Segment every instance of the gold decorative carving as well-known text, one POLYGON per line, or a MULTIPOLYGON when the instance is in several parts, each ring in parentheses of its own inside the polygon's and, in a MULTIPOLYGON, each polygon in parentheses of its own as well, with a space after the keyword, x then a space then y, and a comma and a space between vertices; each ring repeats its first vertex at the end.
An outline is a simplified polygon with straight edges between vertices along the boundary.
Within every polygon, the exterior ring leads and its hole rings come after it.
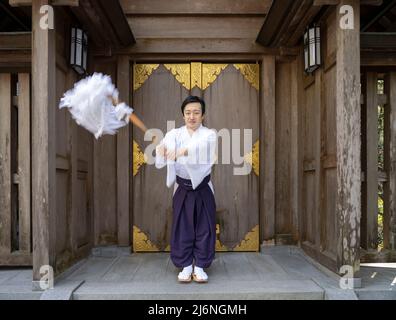
POLYGON ((259 64, 234 64, 235 68, 240 71, 247 81, 257 90, 259 90, 259 64))
POLYGON ((188 90, 190 90, 191 86, 190 71, 190 64, 164 64, 164 67, 170 71, 175 77, 177 81, 181 84, 188 90))
POLYGON ((257 224, 251 231, 246 234, 245 238, 241 242, 241 243, 234 248, 233 251, 258 251, 259 247, 259 227, 257 224))
POLYGON ((229 65, 227 64, 203 64, 202 67, 202 85, 201 89, 205 90, 207 88, 214 82, 221 72, 222 71, 229 65))
POLYGON ((133 176, 136 176, 137 172, 138 174, 139 169, 143 164, 147 163, 145 155, 141 150, 138 144, 134 139, 133 141, 133 176))
POLYGON ((148 238, 138 227, 134 225, 133 228, 133 247, 135 252, 141 251, 142 252, 155 252, 159 251, 158 249, 148 238))
POLYGON ((140 88, 153 72, 155 70, 159 67, 159 64, 135 64, 134 67, 134 89, 135 91, 140 88))
POLYGON ((198 62, 192 62, 191 65, 191 89, 195 87, 201 88, 202 86, 202 63, 198 62))
POLYGON ((216 224, 216 251, 228 251, 228 249, 225 245, 221 244, 219 237, 220 231, 220 225, 218 224, 216 224))
POLYGON ((259 139, 253 146, 252 152, 249 153, 244 156, 244 160, 252 166, 254 171, 257 176, 259 176, 259 139))

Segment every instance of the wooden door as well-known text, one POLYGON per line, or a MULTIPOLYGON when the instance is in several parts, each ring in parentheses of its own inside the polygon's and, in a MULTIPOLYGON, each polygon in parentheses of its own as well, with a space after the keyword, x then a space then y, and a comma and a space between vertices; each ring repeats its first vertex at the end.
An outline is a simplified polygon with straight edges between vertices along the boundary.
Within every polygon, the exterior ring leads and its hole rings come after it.
POLYGON ((26 73, 13 74, 5 73, 0 73, 0 266, 32 266, 31 217, 31 199, 30 128, 31 107, 30 102, 30 74, 26 73))
MULTIPOLYGON (((218 237, 216 251, 258 251, 259 247, 258 166, 259 138, 259 64, 216 64, 193 62, 177 64, 135 64, 134 69, 134 87, 133 104, 136 112, 150 128, 158 128, 166 134, 168 121, 174 121, 176 128, 184 125, 180 107, 183 100, 190 94, 200 95, 207 104, 204 125, 217 130, 219 134, 218 155, 218 163, 213 167, 212 176, 217 207, 216 217, 218 237), (250 172, 243 175, 235 175, 234 170, 243 166, 250 168, 250 172), (222 148, 229 139, 238 157, 233 159, 231 150, 222 148), (251 142, 245 151, 244 143, 245 135, 251 133, 251 142), (229 156, 230 162, 226 162, 229 156)), ((165 186, 166 176, 166 168, 159 170, 145 162, 143 152, 149 142, 144 141, 142 133, 134 127, 133 170, 133 247, 135 252, 144 251, 169 251, 170 233, 172 218, 172 198, 173 188, 169 189, 165 186)))

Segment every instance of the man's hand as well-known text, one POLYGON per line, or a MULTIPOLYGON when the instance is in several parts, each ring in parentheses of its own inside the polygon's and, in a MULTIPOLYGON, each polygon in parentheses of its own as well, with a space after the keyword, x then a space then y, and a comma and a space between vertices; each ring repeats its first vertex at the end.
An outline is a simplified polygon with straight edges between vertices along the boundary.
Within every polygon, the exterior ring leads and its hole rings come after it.
POLYGON ((176 155, 176 159, 177 158, 184 156, 187 156, 188 154, 188 149, 186 148, 183 148, 179 149, 176 155))
POLYGON ((157 147, 157 154, 158 154, 163 157, 165 158, 166 156, 167 150, 166 148, 163 144, 157 147))
POLYGON ((166 152, 166 157, 168 160, 175 161, 176 159, 176 152, 173 150, 169 151, 166 152))

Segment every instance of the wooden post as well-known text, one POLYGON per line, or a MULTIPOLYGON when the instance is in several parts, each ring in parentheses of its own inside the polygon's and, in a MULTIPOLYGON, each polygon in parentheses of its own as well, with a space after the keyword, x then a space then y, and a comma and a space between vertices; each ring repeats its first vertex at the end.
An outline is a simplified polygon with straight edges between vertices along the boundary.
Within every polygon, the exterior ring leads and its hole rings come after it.
MULTIPOLYGON (((117 137, 117 222, 118 246, 128 246, 131 244, 130 223, 129 189, 130 175, 130 154, 129 150, 130 146, 130 125, 119 130, 117 137)), ((118 58, 117 69, 117 86, 120 93, 120 101, 124 101, 129 105, 130 75, 130 68, 128 56, 121 56, 118 58)))
POLYGON ((31 251, 31 184, 30 157, 31 153, 30 142, 30 74, 26 73, 18 75, 19 90, 18 103, 19 116, 18 117, 18 129, 19 131, 18 136, 19 142, 18 152, 19 166, 18 168, 19 182, 19 250, 28 253, 32 252, 31 251))
POLYGON ((32 209, 33 231, 33 289, 40 289, 37 282, 41 279, 40 268, 45 265, 55 266, 55 216, 56 212, 55 203, 56 190, 55 169, 55 110, 56 106, 55 99, 55 31, 50 29, 44 29, 39 26, 42 15, 39 8, 43 5, 50 5, 50 0, 32 0, 32 7, 32 105, 32 209))
POLYGON ((388 124, 389 132, 389 157, 388 155, 389 162, 388 181, 389 187, 388 191, 389 207, 389 215, 387 221, 384 221, 384 228, 388 228, 389 236, 384 240, 384 244, 391 250, 396 250, 396 72, 390 72, 386 80, 387 86, 385 92, 388 98, 388 103, 386 107, 389 111, 389 126, 388 124), (388 223, 389 227, 385 224, 388 223))
POLYGON ((260 88, 261 105, 260 114, 260 183, 259 187, 260 193, 259 199, 260 211, 260 224, 261 234, 260 241, 272 241, 274 244, 275 232, 275 56, 264 56, 262 64, 260 77, 261 81, 260 88))
POLYGON ((299 174, 300 172, 300 157, 299 152, 301 152, 299 134, 299 128, 300 124, 299 117, 299 112, 298 108, 299 104, 298 98, 299 92, 299 87, 298 83, 300 74, 301 60, 297 58, 291 65, 291 72, 290 76, 291 80, 291 100, 290 109, 291 115, 290 126, 291 124, 290 133, 291 140, 290 159, 290 192, 292 220, 293 240, 298 241, 299 237, 299 224, 298 220, 299 214, 299 195, 300 190, 299 186, 301 182, 299 174))
MULTIPOLYGON (((337 199, 336 208, 338 237, 337 246, 337 266, 339 271, 343 264, 353 268, 353 275, 349 274, 349 277, 358 278, 360 266, 360 228, 361 206, 361 172, 360 153, 361 149, 360 130, 360 26, 360 4, 358 0, 341 0, 337 8, 337 48, 336 83, 336 121, 337 153, 337 199), (340 10, 342 5, 349 5, 353 7, 354 23, 353 29, 341 29, 339 22, 342 16, 340 10)), ((360 286, 359 281, 355 281, 353 286, 360 286)))
POLYGON ((0 75, 0 114, 1 112, 0 121, 0 255, 5 254, 9 254, 11 251, 11 75, 4 73, 0 75))

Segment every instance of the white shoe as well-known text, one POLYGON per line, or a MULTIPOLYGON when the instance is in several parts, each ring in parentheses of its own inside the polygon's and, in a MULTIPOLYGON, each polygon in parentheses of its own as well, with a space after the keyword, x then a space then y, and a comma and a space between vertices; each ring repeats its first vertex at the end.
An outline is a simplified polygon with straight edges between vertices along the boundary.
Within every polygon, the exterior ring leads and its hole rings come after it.
POLYGON ((186 283, 191 282, 192 278, 192 265, 191 265, 187 267, 184 267, 182 271, 178 274, 178 281, 181 282, 186 283))
POLYGON ((196 267, 195 265, 193 275, 194 282, 195 281, 199 283, 204 283, 208 282, 208 276, 204 270, 202 269, 204 268, 196 267))

